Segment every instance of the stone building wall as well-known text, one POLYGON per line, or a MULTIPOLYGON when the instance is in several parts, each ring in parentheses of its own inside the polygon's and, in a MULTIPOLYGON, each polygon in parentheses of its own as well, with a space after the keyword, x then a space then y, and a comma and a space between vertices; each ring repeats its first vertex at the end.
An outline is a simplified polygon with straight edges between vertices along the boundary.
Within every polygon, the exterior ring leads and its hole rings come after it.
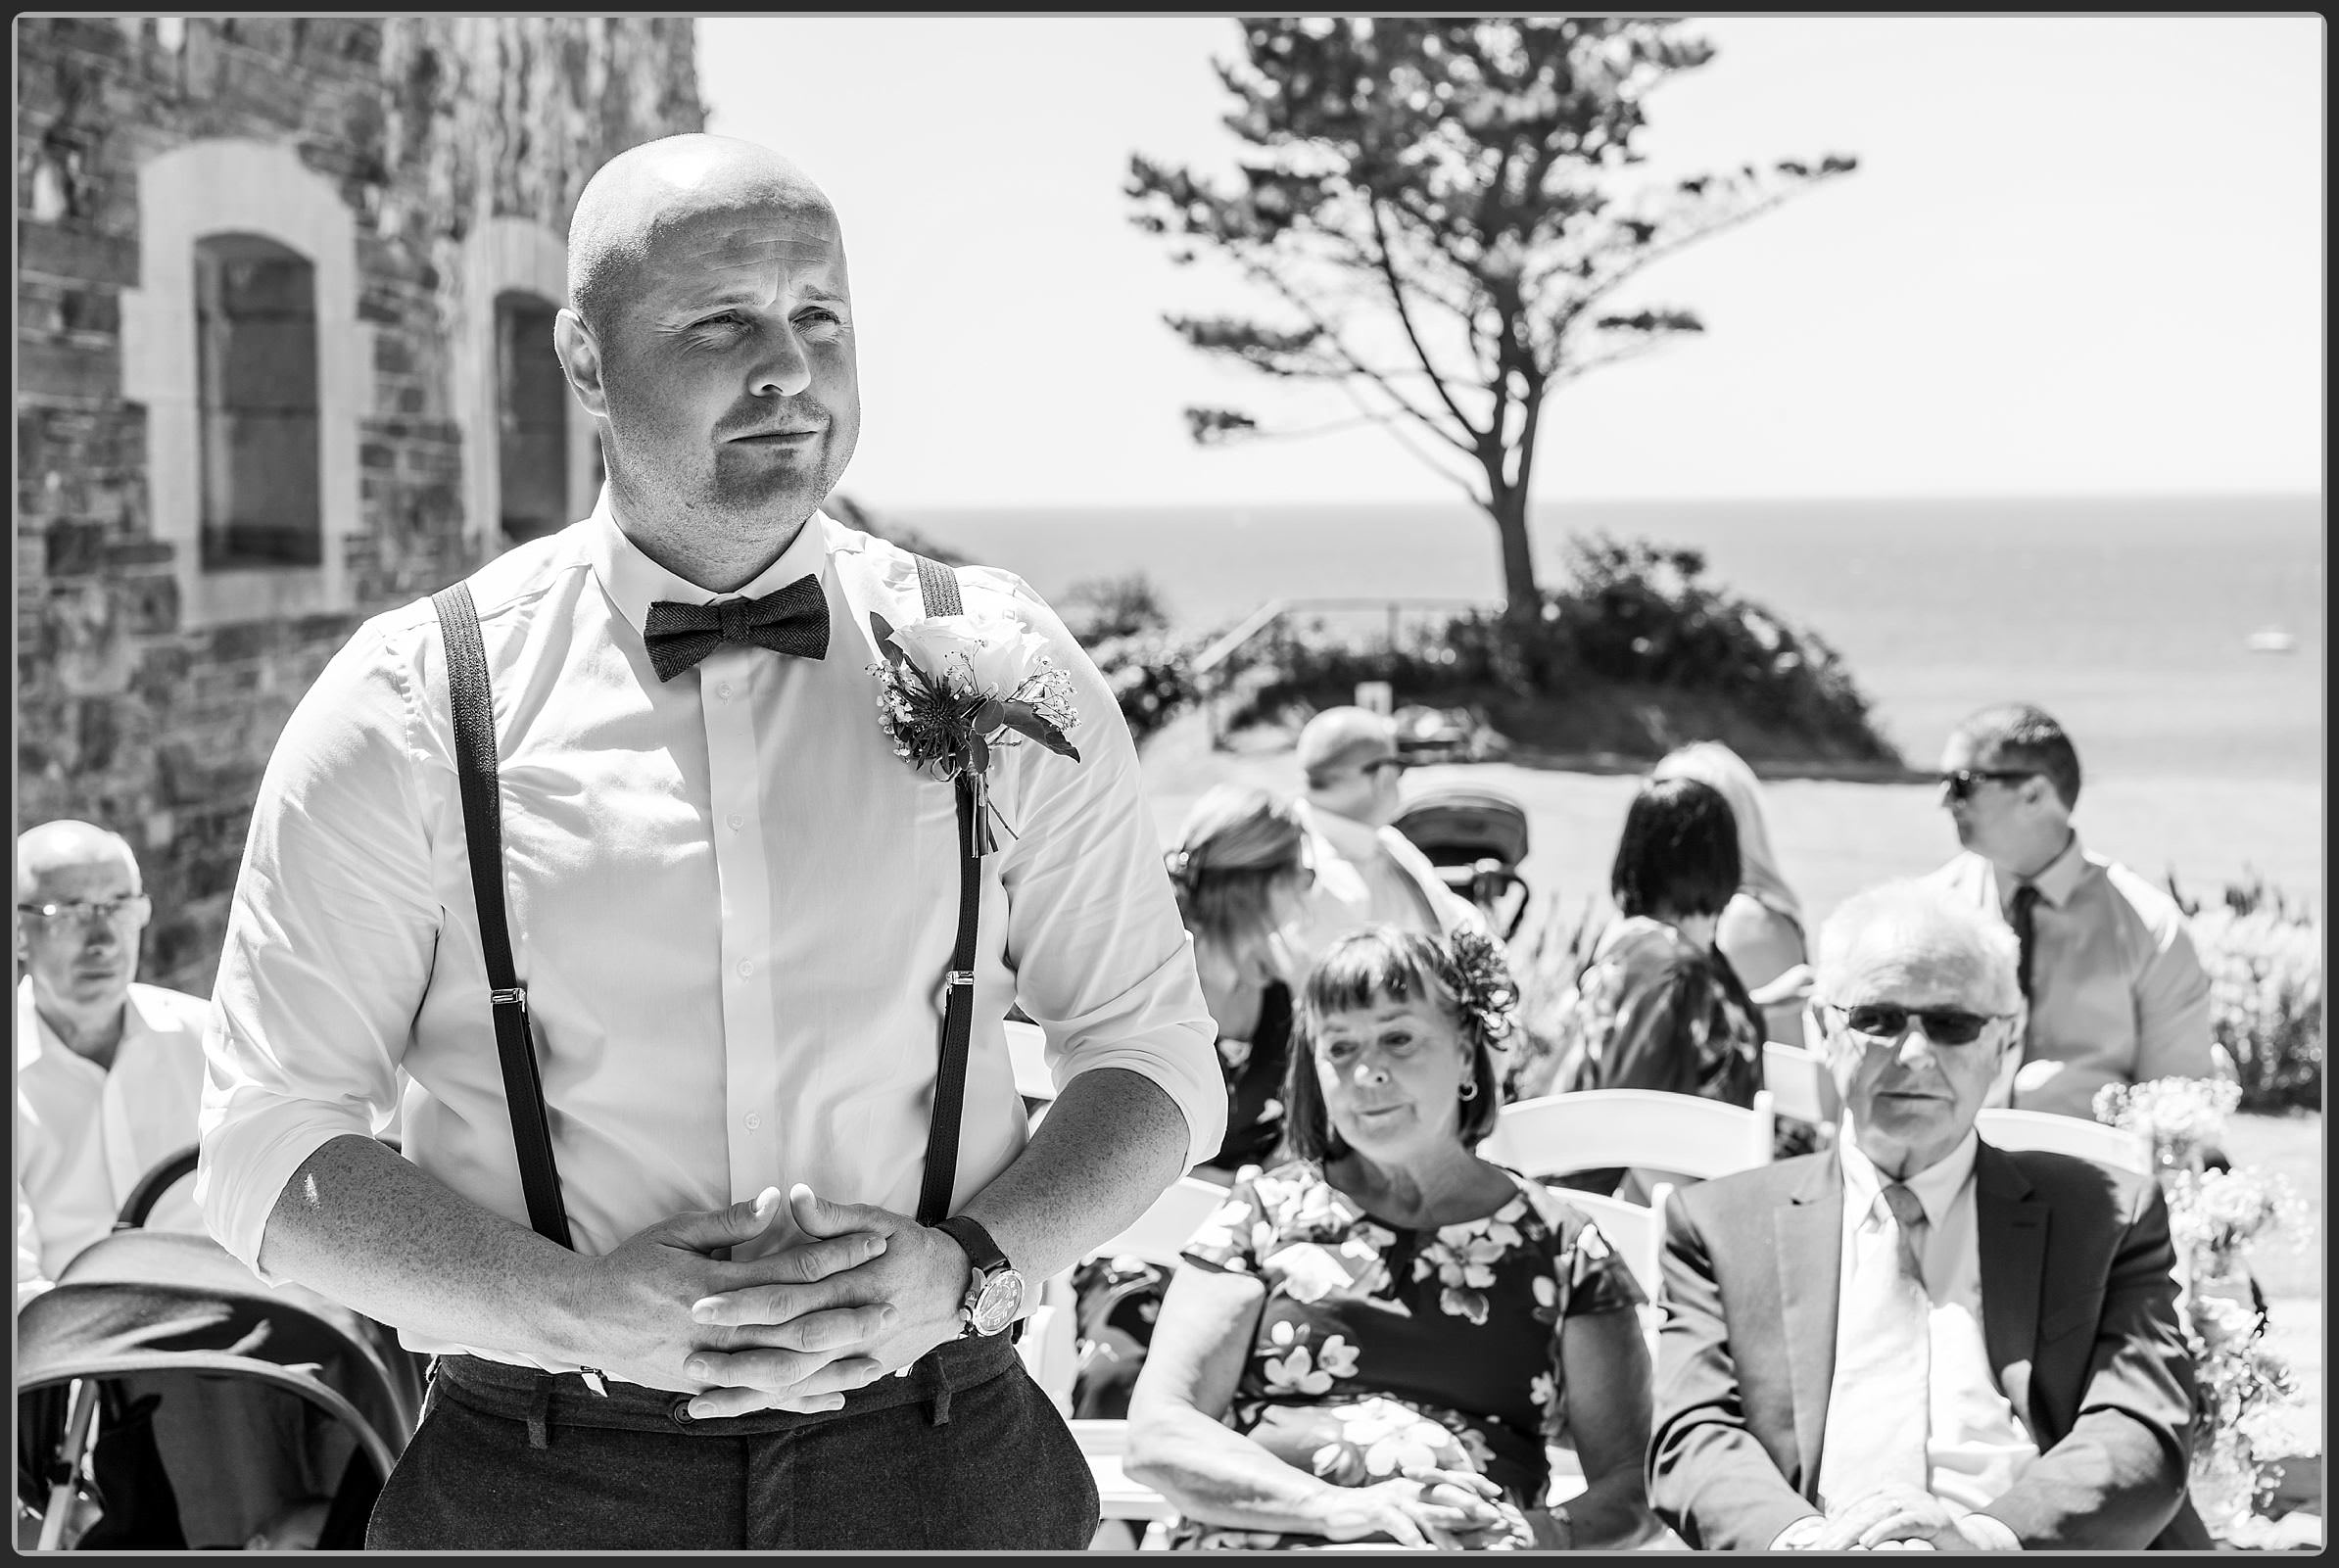
POLYGON ((557 244, 583 183, 607 157, 644 139, 701 127, 691 19, 542 17, 349 19, 266 17, 19 19, 18 214, 17 815, 14 830, 66 815, 118 829, 136 848, 156 906, 140 977, 208 995, 257 783, 291 708, 363 617, 453 582, 498 546, 466 481, 481 424, 465 391, 480 311, 474 250, 490 229, 537 237, 536 272, 557 274, 557 244), (330 583, 276 613, 237 614, 187 603, 194 543, 158 534, 157 513, 184 514, 185 499, 156 493, 164 407, 134 381, 155 334, 189 309, 142 278, 142 166, 206 146, 284 156, 336 191, 354 243, 355 320, 332 350, 351 366, 357 484, 330 583))

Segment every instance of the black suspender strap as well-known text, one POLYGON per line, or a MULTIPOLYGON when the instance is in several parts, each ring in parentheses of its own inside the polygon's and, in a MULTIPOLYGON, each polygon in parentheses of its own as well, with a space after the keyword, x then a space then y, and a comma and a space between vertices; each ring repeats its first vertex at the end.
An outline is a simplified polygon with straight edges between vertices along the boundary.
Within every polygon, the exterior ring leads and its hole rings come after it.
POLYGON ((491 995, 494 1024, 529 1218, 535 1230, 565 1247, 573 1245, 561 1196, 524 989, 516 980, 508 935, 502 880, 500 790, 490 677, 474 602, 466 584, 460 582, 432 595, 444 636, 459 785, 469 860, 491 995))
MULTIPOLYGON (((962 775, 956 782, 957 822, 960 852, 960 896, 956 939, 947 979, 937 1071, 931 1106, 928 1151, 917 1218, 928 1225, 950 1214, 974 1004, 975 972, 982 864, 975 849, 975 796, 971 781, 962 775)), ((923 556, 915 556, 925 612, 930 617, 960 614, 963 606, 952 570, 923 556)))
MULTIPOLYGON (((471 872, 491 990, 495 1027, 528 1212, 534 1229, 564 1246, 572 1245, 561 1196, 524 991, 514 975, 502 890, 500 791, 489 675, 474 603, 466 585, 459 582, 432 596, 445 640, 458 776, 471 872)), ((948 1216, 953 1191, 972 1022, 981 874, 980 858, 975 853, 974 791, 963 776, 955 786, 960 859, 959 919, 947 981, 926 1166, 917 1217, 925 1224, 948 1216)), ((916 557, 925 611, 930 617, 960 614, 962 606, 954 572, 928 558, 916 557)))

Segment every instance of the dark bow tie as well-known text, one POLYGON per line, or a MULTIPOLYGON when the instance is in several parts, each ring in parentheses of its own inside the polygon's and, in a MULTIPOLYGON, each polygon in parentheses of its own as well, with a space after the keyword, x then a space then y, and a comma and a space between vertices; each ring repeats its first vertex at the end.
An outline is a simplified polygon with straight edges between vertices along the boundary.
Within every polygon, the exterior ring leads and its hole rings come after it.
POLYGON ((817 576, 806 575, 762 597, 700 604, 662 600, 650 603, 644 626, 644 640, 655 674, 664 682, 692 667, 723 642, 746 643, 812 660, 825 657, 830 636, 830 616, 825 594, 817 576))

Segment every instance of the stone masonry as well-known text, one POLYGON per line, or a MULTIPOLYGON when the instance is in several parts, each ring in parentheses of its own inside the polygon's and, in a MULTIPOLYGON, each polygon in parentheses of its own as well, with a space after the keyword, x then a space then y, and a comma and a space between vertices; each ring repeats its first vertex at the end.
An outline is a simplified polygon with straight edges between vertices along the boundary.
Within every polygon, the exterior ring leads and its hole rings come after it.
POLYGON ((258 781, 291 708, 363 617, 434 591, 477 566, 486 534, 465 527, 463 433, 451 413, 451 348, 467 312, 494 307, 461 297, 460 243, 481 216, 529 218, 561 235, 585 179, 615 151, 660 135, 702 128, 690 18, 534 17, 345 19, 255 16, 220 19, 52 17, 18 21, 17 818, 13 832, 65 815, 119 830, 137 850, 156 906, 140 978, 208 995, 258 781), (148 159, 207 138, 248 138, 284 147, 336 185, 355 222, 358 318, 371 342, 370 383, 358 396, 359 528, 343 542, 348 602, 321 613, 189 627, 180 613, 176 551, 194 545, 157 539, 149 525, 148 408, 123 397, 122 291, 141 287, 137 170, 148 159))

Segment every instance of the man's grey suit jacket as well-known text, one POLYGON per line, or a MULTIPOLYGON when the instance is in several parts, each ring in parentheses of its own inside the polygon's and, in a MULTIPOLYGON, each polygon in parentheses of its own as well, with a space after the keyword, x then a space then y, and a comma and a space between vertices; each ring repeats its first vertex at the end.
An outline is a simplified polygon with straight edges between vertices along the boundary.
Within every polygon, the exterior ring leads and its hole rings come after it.
MULTIPOLYGON (((2195 1381, 2176 1308, 2168 1211, 2157 1180, 2058 1154, 2003 1151, 1981 1144, 1975 1171, 1984 1345, 1999 1384, 2041 1453, 1984 1512, 2005 1522, 2028 1548, 2209 1548, 2211 1541, 2185 1497, 2187 1463, 2195 1419, 2195 1381)), ((1647 1490, 1653 1510, 1694 1548, 1764 1549, 1815 1496, 1834 1363, 1843 1180, 1831 1151, 1683 1187, 1668 1206, 1662 1263, 1662 1307, 1647 1490)))

